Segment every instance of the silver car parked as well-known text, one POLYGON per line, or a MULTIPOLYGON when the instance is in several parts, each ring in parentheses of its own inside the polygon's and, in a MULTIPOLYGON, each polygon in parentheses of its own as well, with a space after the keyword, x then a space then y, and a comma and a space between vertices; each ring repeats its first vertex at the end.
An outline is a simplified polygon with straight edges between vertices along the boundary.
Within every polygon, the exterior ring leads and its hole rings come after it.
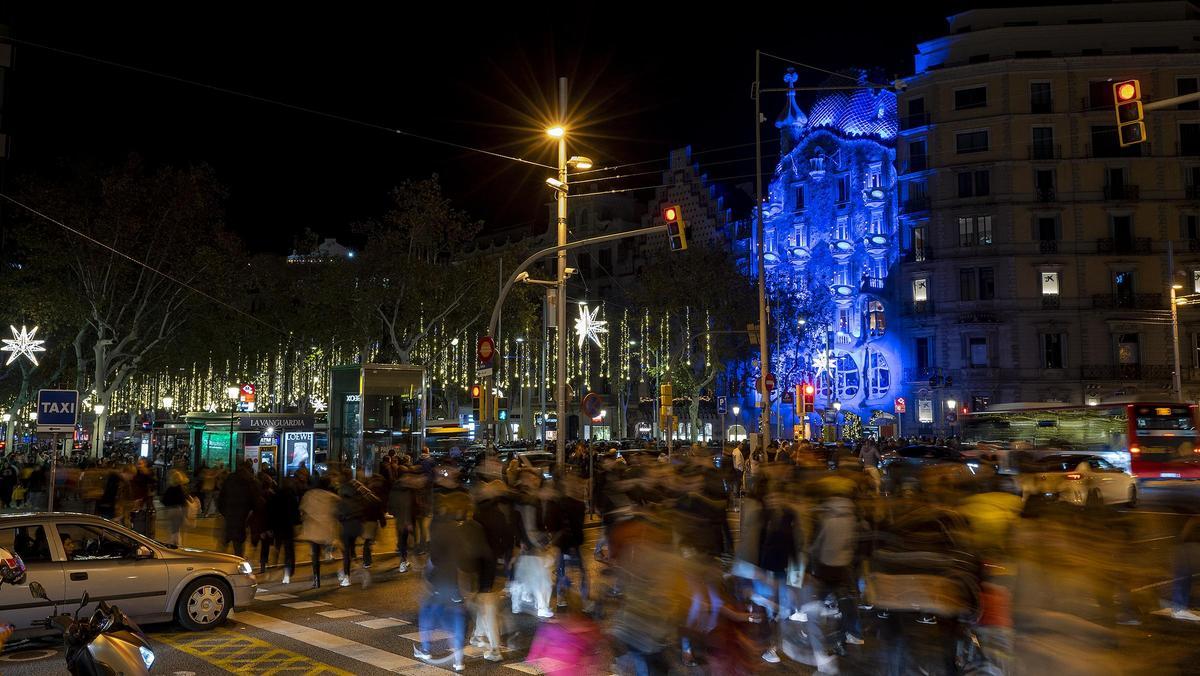
MULTIPOLYGON (((27 582, 37 581, 44 587, 50 600, 63 608, 75 609, 86 591, 91 601, 82 613, 91 613, 101 599, 117 606, 139 624, 175 620, 189 630, 205 630, 221 624, 232 609, 250 605, 258 585, 251 564, 237 556, 208 551, 174 547, 149 539, 106 519, 92 515, 71 513, 31 513, 0 516, 0 546, 16 552, 27 565, 27 582)), ((32 625, 52 615, 53 604, 31 597, 28 586, 0 586, 0 622, 15 625, 18 635, 45 631, 32 625)))

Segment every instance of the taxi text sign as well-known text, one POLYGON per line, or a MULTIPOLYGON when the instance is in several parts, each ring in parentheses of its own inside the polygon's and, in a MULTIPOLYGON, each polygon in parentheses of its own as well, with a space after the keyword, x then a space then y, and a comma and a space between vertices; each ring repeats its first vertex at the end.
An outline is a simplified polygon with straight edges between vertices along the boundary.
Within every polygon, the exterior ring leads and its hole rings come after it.
POLYGON ((77 421, 79 402, 79 393, 74 390, 65 390, 44 389, 39 390, 36 417, 38 432, 73 432, 77 421))

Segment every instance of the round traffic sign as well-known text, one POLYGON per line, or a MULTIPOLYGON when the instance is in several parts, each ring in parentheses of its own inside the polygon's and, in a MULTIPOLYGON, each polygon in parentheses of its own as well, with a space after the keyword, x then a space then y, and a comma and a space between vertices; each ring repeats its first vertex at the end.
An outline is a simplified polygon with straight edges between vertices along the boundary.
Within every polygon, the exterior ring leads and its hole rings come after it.
POLYGON ((599 417, 601 411, 603 406, 603 399, 596 393, 589 393, 583 399, 581 403, 581 411, 588 417, 593 419, 599 417))
POLYGON ((484 336, 479 339, 477 347, 477 355, 480 362, 489 362, 492 358, 495 352, 494 341, 490 336, 484 336))
POLYGON ((766 388, 768 392, 773 392, 776 387, 776 378, 774 374, 768 374, 766 377, 766 388))

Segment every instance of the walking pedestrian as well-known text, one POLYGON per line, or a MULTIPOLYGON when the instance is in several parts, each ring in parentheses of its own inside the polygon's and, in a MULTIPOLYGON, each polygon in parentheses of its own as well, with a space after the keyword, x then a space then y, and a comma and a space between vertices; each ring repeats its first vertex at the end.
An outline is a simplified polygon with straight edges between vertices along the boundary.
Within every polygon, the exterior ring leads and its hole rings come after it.
POLYGON ((1200 615, 1190 609, 1192 579, 1195 573, 1200 570, 1200 515, 1189 518, 1181 532, 1175 554, 1175 573, 1171 601, 1172 618, 1195 622, 1200 620, 1200 615))
POLYGON ((266 505, 267 525, 272 534, 276 560, 282 556, 284 563, 284 570, 281 584, 290 584, 291 577, 295 574, 295 528, 301 521, 297 483, 296 478, 286 477, 268 499, 266 505))
MULTIPOLYGON (((338 490, 337 518, 340 524, 340 541, 342 549, 342 564, 339 576, 339 582, 342 587, 350 586, 350 576, 352 564, 357 552, 357 540, 364 535, 364 522, 367 518, 368 498, 363 494, 369 492, 352 478, 348 470, 344 470, 338 490)), ((364 588, 370 584, 369 570, 370 562, 370 549, 368 544, 364 550, 364 558, 362 574, 364 588)))
POLYGON ((274 541, 274 536, 266 509, 268 503, 274 495, 276 488, 275 482, 266 471, 258 473, 259 495, 248 522, 250 528, 251 542, 259 545, 259 574, 264 576, 274 541))
POLYGON ((186 515, 186 505, 188 497, 188 478, 180 469, 176 468, 171 470, 168 476, 168 485, 162 496, 161 501, 165 509, 168 529, 167 543, 182 547, 182 531, 186 515))
POLYGON ((7 509, 11 506, 13 493, 18 481, 19 474, 17 469, 11 461, 6 459, 0 469, 0 505, 7 509))
POLYGON ((230 474, 223 484, 217 500, 217 508, 225 520, 222 543, 222 550, 232 545, 233 553, 239 557, 243 556, 249 518, 260 501, 260 492, 258 483, 254 480, 251 461, 245 460, 235 473, 230 474))
POLYGON ((572 563, 578 568, 580 580, 580 592, 585 609, 589 606, 589 591, 586 567, 580 550, 584 538, 583 529, 586 510, 585 498, 586 492, 586 480, 577 475, 569 474, 563 477, 563 490, 557 498, 555 516, 557 523, 553 524, 554 536, 554 543, 557 548, 555 583, 556 607, 563 608, 567 606, 565 594, 571 583, 566 571, 567 564, 572 563))
POLYGON ((435 630, 444 629, 450 633, 452 667, 457 673, 465 670, 463 656, 465 639, 466 617, 462 602, 462 591, 459 587, 459 573, 465 573, 473 579, 473 586, 480 591, 490 592, 494 577, 494 557, 488 548, 480 523, 470 518, 470 500, 464 491, 445 491, 435 503, 436 513, 431 524, 430 551, 427 567, 427 578, 430 584, 430 590, 419 611, 420 646, 414 647, 414 656, 422 661, 434 662, 432 655, 432 635, 435 630))
POLYGON ((313 488, 305 491, 299 505, 301 528, 295 539, 310 543, 313 578, 312 588, 320 588, 322 550, 338 540, 340 530, 338 520, 339 498, 332 490, 328 477, 320 477, 313 488))
POLYGON ((406 464, 399 465, 395 472, 396 477, 388 494, 388 508, 393 517, 399 562, 398 569, 401 574, 409 571, 410 565, 408 557, 410 536, 414 530, 417 495, 423 484, 420 474, 406 464))

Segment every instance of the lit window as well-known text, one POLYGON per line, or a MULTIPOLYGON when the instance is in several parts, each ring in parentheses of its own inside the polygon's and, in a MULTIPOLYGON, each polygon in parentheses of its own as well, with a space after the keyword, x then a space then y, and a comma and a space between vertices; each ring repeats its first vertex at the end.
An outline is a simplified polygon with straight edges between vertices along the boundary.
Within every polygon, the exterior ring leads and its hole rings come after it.
POLYGON ((872 335, 882 335, 886 327, 886 323, 883 303, 879 301, 870 301, 868 304, 868 326, 872 335))
POLYGON ((1060 292, 1060 287, 1059 272, 1055 271, 1041 271, 1041 291, 1043 296, 1057 296, 1060 292))
POLYGON ((848 216, 838 216, 836 223, 836 239, 841 240, 850 240, 849 233, 848 216))
POLYGON ((924 302, 928 299, 927 292, 927 279, 923 278, 913 280, 913 302, 924 302))
POLYGON ((868 399, 876 399, 886 396, 890 388, 890 370, 884 355, 868 349, 867 355, 868 369, 868 399))
POLYGON ((883 216, 881 211, 872 211, 870 219, 870 230, 871 234, 883 234, 883 216))
POLYGON ((1193 270, 1192 274, 1193 280, 1193 293, 1200 293, 1200 268, 1193 270))

